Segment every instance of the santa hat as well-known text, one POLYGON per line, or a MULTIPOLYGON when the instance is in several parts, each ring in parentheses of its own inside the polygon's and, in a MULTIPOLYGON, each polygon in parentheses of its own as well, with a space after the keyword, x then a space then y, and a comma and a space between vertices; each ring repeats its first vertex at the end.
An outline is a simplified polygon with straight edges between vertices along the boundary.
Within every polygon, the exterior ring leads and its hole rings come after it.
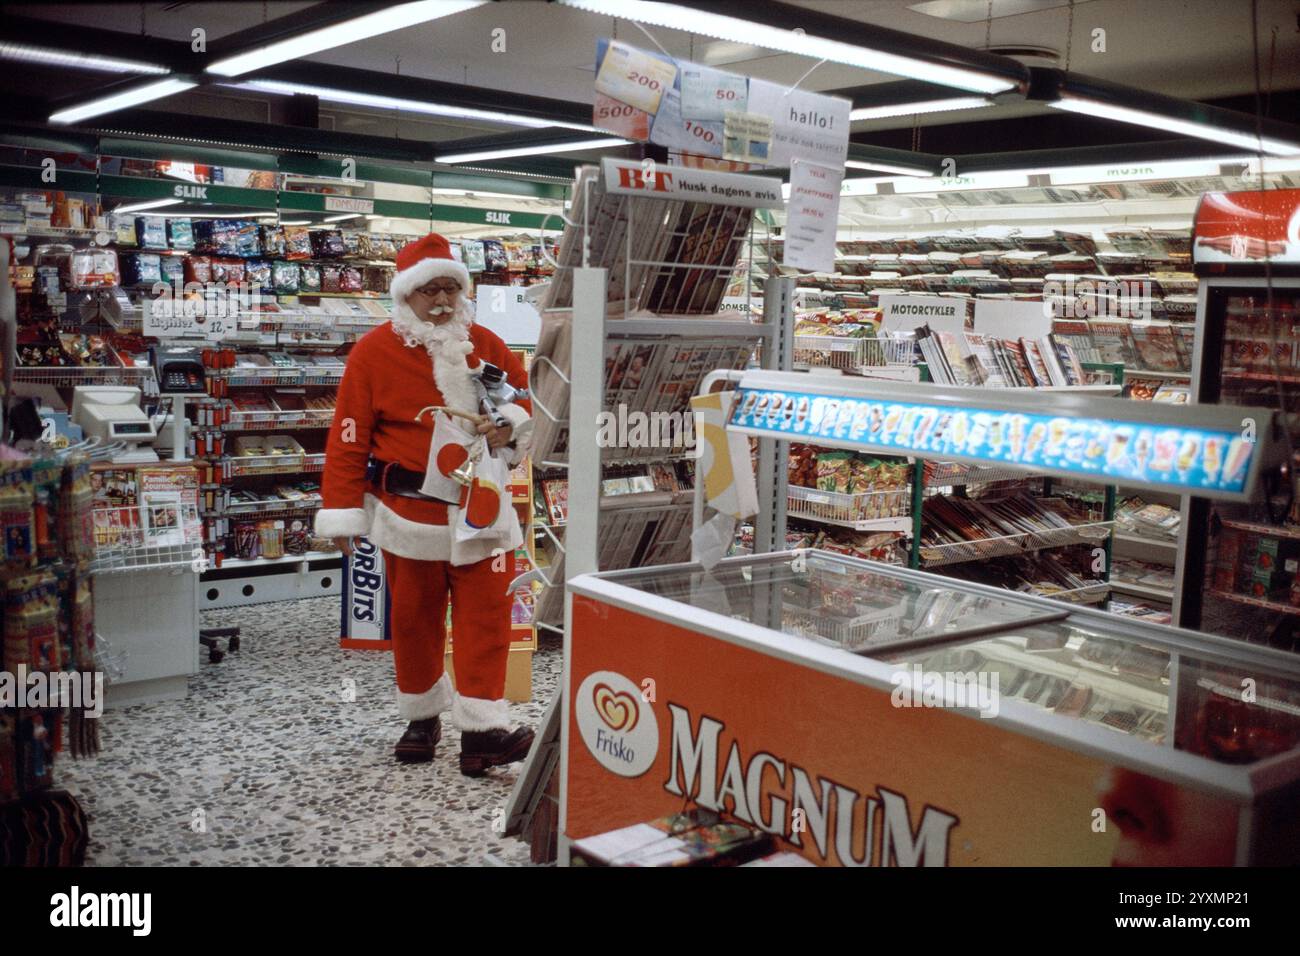
POLYGON ((437 278, 452 278, 459 282, 463 292, 468 293, 470 286, 469 272, 461 263, 453 258, 450 245, 446 238, 433 232, 424 237, 403 247, 396 256, 397 272, 391 284, 390 293, 394 301, 404 303, 411 293, 437 278))

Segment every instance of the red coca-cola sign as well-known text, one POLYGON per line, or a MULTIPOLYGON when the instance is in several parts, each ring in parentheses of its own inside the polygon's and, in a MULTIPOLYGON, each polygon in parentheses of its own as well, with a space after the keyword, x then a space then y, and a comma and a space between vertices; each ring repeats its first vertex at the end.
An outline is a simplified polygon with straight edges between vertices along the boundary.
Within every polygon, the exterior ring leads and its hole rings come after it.
POLYGON ((1217 193, 1203 194, 1197 211, 1193 236, 1192 255, 1198 274, 1221 274, 1250 272, 1266 263, 1300 265, 1300 189, 1217 193))

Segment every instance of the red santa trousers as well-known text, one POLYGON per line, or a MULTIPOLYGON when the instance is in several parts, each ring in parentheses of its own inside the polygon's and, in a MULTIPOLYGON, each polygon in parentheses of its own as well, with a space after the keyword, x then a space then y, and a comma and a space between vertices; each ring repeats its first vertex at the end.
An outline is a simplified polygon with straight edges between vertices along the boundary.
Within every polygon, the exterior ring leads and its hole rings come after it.
POLYGON ((516 574, 513 550, 467 565, 457 566, 448 561, 417 560, 382 551, 390 593, 391 631, 398 689, 402 694, 427 695, 444 675, 447 607, 451 603, 453 660, 458 697, 488 701, 503 699, 511 633, 511 596, 506 589, 516 574))

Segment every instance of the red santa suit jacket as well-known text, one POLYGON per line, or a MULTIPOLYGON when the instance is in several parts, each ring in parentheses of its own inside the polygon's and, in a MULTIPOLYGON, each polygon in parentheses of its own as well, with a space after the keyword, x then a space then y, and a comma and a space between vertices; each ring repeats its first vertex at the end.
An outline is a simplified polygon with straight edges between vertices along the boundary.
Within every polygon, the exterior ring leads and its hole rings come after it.
MULTIPOLYGON (((469 370, 484 360, 504 370, 511 385, 526 390, 527 376, 523 366, 498 335, 479 325, 468 325, 468 341, 445 341, 430 349, 404 339, 401 323, 388 322, 366 334, 354 347, 347 360, 328 439, 322 487, 323 506, 314 522, 317 535, 327 537, 366 535, 379 547, 404 557, 422 560, 452 560, 452 530, 459 513, 454 505, 381 493, 365 479, 367 464, 371 456, 419 472, 427 470, 435 416, 427 413, 417 421, 419 411, 429 405, 444 405, 475 414, 479 410, 469 370)), ((511 467, 526 456, 532 427, 530 402, 501 406, 513 427, 514 450, 503 450, 511 467)), ((496 548, 516 549, 523 541, 516 517, 512 536, 507 543, 498 538, 460 543, 455 556, 458 565, 490 557, 496 548)))

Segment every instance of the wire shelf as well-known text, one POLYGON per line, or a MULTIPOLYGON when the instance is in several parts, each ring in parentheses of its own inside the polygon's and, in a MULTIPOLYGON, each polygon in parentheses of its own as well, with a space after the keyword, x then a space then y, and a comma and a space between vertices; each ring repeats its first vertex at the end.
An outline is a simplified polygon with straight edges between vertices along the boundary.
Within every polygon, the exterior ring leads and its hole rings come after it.
POLYGON ((1110 585, 1104 581, 1098 581, 1077 588, 1060 590, 1052 592, 1038 591, 1024 592, 1032 595, 1084 605, 1093 605, 1103 603, 1110 594, 1110 585))
POLYGON ((893 333, 876 337, 853 337, 807 334, 794 336, 793 358, 795 362, 814 366, 838 368, 844 370, 882 367, 892 365, 913 365, 915 356, 914 335, 910 333, 893 333))
POLYGON ((235 456, 230 458, 232 476, 239 477, 258 475, 289 474, 299 473, 304 470, 304 455, 300 453, 292 454, 245 456, 235 456))
POLYGON ((782 628, 829 645, 851 650, 868 645, 878 636, 887 640, 896 639, 903 620, 899 613, 891 611, 878 611, 850 618, 830 616, 823 608, 811 609, 784 602, 782 610, 782 628))
POLYGON ((253 431, 283 429, 328 428, 332 423, 334 408, 286 411, 272 410, 260 411, 232 412, 230 420, 223 425, 224 431, 253 431))
POLYGON ((199 571, 206 569, 206 559, 202 545, 202 525, 197 505, 171 502, 135 506, 95 508, 93 512, 95 555, 91 563, 91 573, 98 574, 184 569, 199 571))
POLYGON ((18 366, 14 370, 14 382, 30 384, 44 384, 65 387, 74 387, 80 385, 140 384, 155 381, 154 369, 150 366, 144 367, 64 367, 18 366))
POLYGON ((909 514, 911 493, 908 487, 887 490, 856 493, 843 493, 819 490, 797 486, 788 486, 787 516, 867 530, 872 522, 881 519, 904 517, 909 514))
POLYGON ((303 369, 296 368, 263 368, 255 370, 234 368, 214 371, 209 373, 225 380, 229 387, 247 387, 273 385, 284 385, 303 384, 303 369))
POLYGON ((238 517, 255 516, 264 517, 284 515, 289 516, 296 516, 319 509, 322 504, 321 498, 306 498, 308 499, 290 500, 285 499, 250 502, 232 502, 213 512, 213 514, 229 517, 238 517))
POLYGON ((920 550, 923 567, 929 568, 977 560, 1016 555, 1051 548, 1081 544, 1100 545, 1113 531, 1114 521, 1104 521, 1073 525, 1067 528, 1057 528, 941 544, 922 544, 920 550))
POLYGON ((948 461, 935 461, 927 463, 924 474, 926 488, 949 487, 959 487, 972 484, 1008 481, 1024 481, 1041 477, 1023 469, 1007 466, 980 466, 948 461))

